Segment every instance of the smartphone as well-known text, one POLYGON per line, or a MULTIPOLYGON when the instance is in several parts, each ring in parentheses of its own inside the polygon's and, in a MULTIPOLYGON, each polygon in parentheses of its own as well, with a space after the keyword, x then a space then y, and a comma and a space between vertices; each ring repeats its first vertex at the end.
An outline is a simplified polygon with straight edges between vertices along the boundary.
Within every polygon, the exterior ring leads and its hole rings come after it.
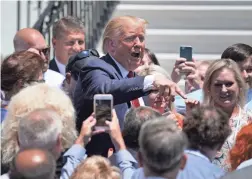
POLYGON ((94 96, 94 101, 93 99, 94 109, 95 117, 97 121, 95 126, 95 130, 104 129, 108 129, 108 127, 105 122, 106 120, 111 121, 112 119, 113 100, 113 96, 110 94, 97 94, 95 95, 94 96))
POLYGON ((180 57, 187 59, 187 61, 192 61, 192 47, 190 46, 180 46, 180 57))

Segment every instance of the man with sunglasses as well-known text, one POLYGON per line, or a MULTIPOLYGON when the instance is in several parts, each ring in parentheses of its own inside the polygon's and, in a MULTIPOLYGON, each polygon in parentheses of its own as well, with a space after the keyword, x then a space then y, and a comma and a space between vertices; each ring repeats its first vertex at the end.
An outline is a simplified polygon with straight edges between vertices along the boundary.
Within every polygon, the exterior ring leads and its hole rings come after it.
POLYGON ((39 54, 43 59, 44 61, 44 66, 43 70, 45 83, 49 84, 50 86, 54 86, 61 87, 64 79, 64 76, 52 70, 48 69, 49 65, 50 53, 50 47, 46 45, 46 42, 43 36, 40 32, 35 29, 31 28, 25 28, 20 30, 16 33, 16 34, 13 41, 15 52, 26 50, 39 54))

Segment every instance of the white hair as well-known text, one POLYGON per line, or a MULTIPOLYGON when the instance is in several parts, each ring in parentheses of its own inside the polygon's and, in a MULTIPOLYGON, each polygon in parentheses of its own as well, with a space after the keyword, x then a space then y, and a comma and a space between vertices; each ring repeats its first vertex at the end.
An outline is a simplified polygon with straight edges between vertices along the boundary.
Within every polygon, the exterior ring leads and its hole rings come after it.
POLYGON ((157 65, 153 64, 149 65, 143 65, 138 68, 138 70, 137 74, 140 76, 155 75, 162 75, 168 79, 170 80, 171 79, 170 76, 167 71, 163 68, 157 65))
POLYGON ((173 118, 168 119, 164 117, 159 118, 147 121, 142 125, 139 136, 139 144, 140 148, 139 150, 141 154, 143 160, 144 170, 145 173, 150 173, 154 174, 158 176, 163 176, 174 170, 178 168, 183 155, 185 149, 187 145, 187 139, 183 131, 179 130, 173 118))
POLYGON ((30 113, 26 116, 20 119, 20 121, 18 129, 18 137, 20 148, 35 147, 40 148, 44 148, 49 150, 53 149, 56 144, 60 134, 61 134, 62 128, 62 122, 60 116, 54 111, 46 109, 37 109, 30 113))
POLYGON ((61 134, 62 142, 62 148, 66 149, 70 148, 76 139, 77 137, 77 132, 75 126, 75 111, 70 98, 61 90, 58 88, 50 86, 44 83, 40 83, 25 88, 11 98, 11 100, 8 106, 8 112, 6 117, 2 124, 1 134, 2 134, 1 142, 2 146, 2 163, 6 164, 10 163, 15 155, 16 155, 20 148, 18 144, 18 132, 17 134, 20 119, 36 109, 42 109, 40 108, 50 109, 56 112, 60 116, 63 126, 61 134))

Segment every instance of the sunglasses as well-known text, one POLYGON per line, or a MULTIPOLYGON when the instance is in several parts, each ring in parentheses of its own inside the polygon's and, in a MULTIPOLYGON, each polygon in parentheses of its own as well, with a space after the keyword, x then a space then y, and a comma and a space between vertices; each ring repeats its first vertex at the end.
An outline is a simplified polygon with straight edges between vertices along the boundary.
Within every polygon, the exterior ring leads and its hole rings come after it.
POLYGON ((41 56, 41 52, 42 53, 46 56, 48 56, 50 53, 50 46, 47 47, 42 49, 37 49, 39 52, 41 56))

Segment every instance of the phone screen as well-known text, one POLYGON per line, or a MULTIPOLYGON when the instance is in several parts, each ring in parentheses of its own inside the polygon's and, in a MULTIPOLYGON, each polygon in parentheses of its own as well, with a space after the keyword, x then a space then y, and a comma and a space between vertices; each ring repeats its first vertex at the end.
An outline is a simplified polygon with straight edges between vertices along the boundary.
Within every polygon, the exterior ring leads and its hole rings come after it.
POLYGON ((108 99, 97 99, 94 101, 95 105, 95 116, 97 121, 96 126, 103 127, 107 126, 105 122, 106 120, 111 121, 112 117, 112 100, 108 99))
POLYGON ((180 49, 180 57, 187 59, 187 61, 192 61, 192 47, 190 46, 181 46, 180 49))

